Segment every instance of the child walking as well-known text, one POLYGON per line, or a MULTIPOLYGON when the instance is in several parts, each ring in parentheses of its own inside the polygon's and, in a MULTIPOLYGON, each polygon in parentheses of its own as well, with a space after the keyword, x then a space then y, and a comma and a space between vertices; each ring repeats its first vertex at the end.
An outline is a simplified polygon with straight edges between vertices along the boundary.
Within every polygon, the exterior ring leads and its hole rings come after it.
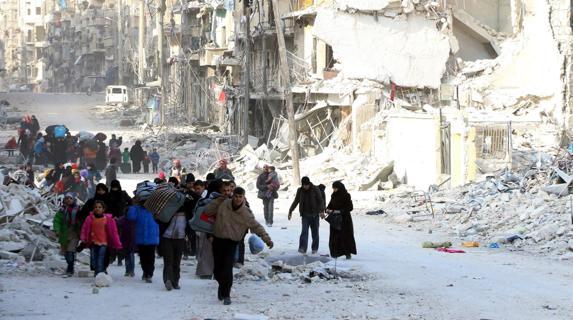
POLYGON ((106 272, 106 267, 105 258, 108 248, 119 250, 121 250, 122 246, 120 241, 116 223, 112 215, 104 212, 107 210, 106 205, 103 201, 95 200, 93 210, 84 223, 81 230, 81 240, 86 246, 90 247, 91 268, 95 271, 94 276, 101 272, 106 272))

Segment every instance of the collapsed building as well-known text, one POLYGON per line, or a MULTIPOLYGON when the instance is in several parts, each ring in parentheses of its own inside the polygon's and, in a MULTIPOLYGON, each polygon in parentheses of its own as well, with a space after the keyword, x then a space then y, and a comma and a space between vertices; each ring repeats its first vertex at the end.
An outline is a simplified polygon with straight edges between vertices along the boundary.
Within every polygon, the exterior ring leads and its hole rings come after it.
MULTIPOLYGON (((568 1, 493 1, 282 1, 279 8, 289 64, 290 80, 280 77, 276 25, 271 1, 253 1, 250 7, 224 2, 212 9, 210 39, 204 47, 196 50, 201 71, 213 76, 202 85, 187 86, 194 101, 187 101, 188 115, 197 120, 216 122, 227 134, 242 134, 246 129, 253 140, 272 149, 270 162, 288 159, 288 135, 285 104, 285 88, 292 88, 299 145, 304 156, 316 155, 329 147, 343 148, 350 153, 369 157, 380 166, 391 162, 399 181, 422 189, 445 182, 453 187, 474 181, 479 174, 511 166, 514 135, 533 130, 555 132, 552 142, 569 127, 570 71, 571 8, 568 1), (247 129, 243 128, 244 108, 248 108, 247 129), (246 13, 250 19, 250 31, 246 32, 246 13), (225 33, 234 25, 234 34, 225 33), (249 67, 244 66, 249 55, 249 67)), ((535 141, 536 147, 546 142, 535 141)), ((200 13, 190 17, 205 17, 200 13)))

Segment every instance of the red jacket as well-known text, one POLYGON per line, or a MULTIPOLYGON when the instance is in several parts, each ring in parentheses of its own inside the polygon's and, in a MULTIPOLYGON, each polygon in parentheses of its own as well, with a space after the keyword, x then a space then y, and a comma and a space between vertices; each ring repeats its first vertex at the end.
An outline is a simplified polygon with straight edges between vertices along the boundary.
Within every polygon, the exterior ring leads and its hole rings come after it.
POLYGON ((15 138, 11 138, 5 145, 5 149, 16 149, 17 147, 17 142, 15 138))
MULTIPOLYGON (((112 215, 107 213, 104 215, 106 219, 106 230, 108 247, 116 249, 122 249, 122 245, 119 238, 119 235, 116 223, 112 215)), ((93 211, 85 221, 82 226, 80 237, 81 241, 85 243, 89 246, 92 244, 91 233, 92 226, 94 218, 93 211)))

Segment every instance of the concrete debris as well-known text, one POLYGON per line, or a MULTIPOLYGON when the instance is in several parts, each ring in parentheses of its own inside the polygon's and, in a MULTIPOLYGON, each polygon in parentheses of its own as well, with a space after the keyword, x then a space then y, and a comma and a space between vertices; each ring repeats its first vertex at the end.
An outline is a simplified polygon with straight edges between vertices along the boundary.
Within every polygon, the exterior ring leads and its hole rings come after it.
POLYGON ((57 202, 48 194, 43 195, 37 190, 13 183, 7 186, 0 186, 0 272, 24 272, 39 273, 46 272, 50 273, 64 271, 66 265, 59 253, 59 247, 56 236, 51 229, 53 215, 57 207, 57 202))
POLYGON ((235 279, 239 281, 243 280, 254 281, 264 281, 302 283, 312 283, 331 280, 365 281, 368 276, 356 270, 345 267, 341 263, 337 266, 336 261, 328 257, 318 256, 294 255, 282 255, 280 256, 272 256, 265 259, 259 259, 242 267, 240 271, 235 275, 235 279))
POLYGON ((0 185, 0 222, 14 216, 25 213, 34 214, 38 215, 37 218, 44 218, 49 214, 50 210, 47 202, 42 197, 38 190, 31 189, 23 185, 15 184, 16 183, 6 186, 0 185))
POLYGON ((530 252, 559 256, 567 253, 571 244, 569 240, 573 235, 571 198, 567 197, 560 197, 556 194, 543 192, 545 183, 552 183, 547 174, 548 168, 536 170, 537 179, 532 179, 528 169, 525 173, 505 171, 495 176, 489 176, 486 180, 447 190, 432 193, 434 207, 437 213, 434 219, 430 216, 418 217, 415 221, 412 215, 408 214, 412 204, 408 201, 409 192, 396 192, 388 197, 387 201, 381 206, 388 214, 380 217, 401 224, 416 225, 417 229, 431 226, 458 237, 463 241, 500 244, 507 250, 524 250, 530 252))
POLYGON ((110 287, 113 282, 113 280, 111 276, 103 272, 101 272, 97 274, 94 281, 95 286, 99 288, 106 287, 110 287))

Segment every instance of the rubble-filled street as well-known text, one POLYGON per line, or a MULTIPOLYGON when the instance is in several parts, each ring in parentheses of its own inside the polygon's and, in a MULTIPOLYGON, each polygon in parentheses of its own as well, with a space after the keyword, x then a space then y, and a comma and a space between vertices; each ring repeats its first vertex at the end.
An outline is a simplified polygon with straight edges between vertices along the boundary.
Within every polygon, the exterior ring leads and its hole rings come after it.
MULTIPOLYGON (((293 188, 281 193, 275 204, 275 224, 268 230, 276 246, 258 255, 247 254, 245 266, 235 271, 236 288, 233 292, 234 304, 229 308, 221 308, 215 298, 216 282, 198 279, 194 275, 196 263, 193 258, 182 262, 181 291, 167 292, 159 279, 149 286, 137 279, 123 277, 123 267, 109 266, 113 282, 110 288, 95 288, 89 275, 89 253, 83 252, 78 256, 78 277, 64 279, 59 276, 65 269, 65 260, 58 253, 58 245, 50 226, 54 208, 50 198, 41 199, 39 193, 14 184, 1 188, 2 202, 15 210, 37 205, 39 214, 33 209, 3 225, 0 231, 1 313, 4 319, 36 318, 45 319, 76 317, 69 310, 82 310, 82 318, 120 317, 130 319, 141 319, 152 313, 155 317, 173 317, 179 319, 259 319, 381 319, 450 319, 469 318, 492 319, 567 319, 573 310, 570 303, 571 260, 562 260, 568 249, 557 246, 527 250, 529 242, 535 241, 524 232, 510 229, 521 226, 537 229, 526 222, 536 217, 556 220, 554 233, 542 236, 541 243, 548 245, 561 239, 564 243, 572 229, 564 223, 571 217, 566 214, 550 215, 552 207, 568 204, 559 202, 548 194, 529 200, 526 207, 522 202, 533 197, 502 189, 493 181, 474 185, 469 190, 437 191, 431 195, 436 218, 432 219, 424 204, 413 203, 399 191, 351 191, 355 205, 354 223, 358 255, 351 260, 338 259, 335 273, 331 275, 311 271, 334 270, 334 262, 309 262, 296 252, 300 222, 286 218, 294 192, 293 188), (463 249, 465 254, 452 254, 421 247, 424 242, 438 242, 450 241, 453 248, 463 249), (471 199, 490 196, 496 200, 484 199, 492 208, 480 208, 470 220, 471 199), (512 214, 497 208, 510 206, 528 209, 512 214), (514 239, 512 244, 499 238, 519 234, 527 240, 514 239), (464 248, 462 242, 479 241, 479 247, 464 248), (490 241, 499 243, 499 248, 489 248, 490 241), (412 208, 419 208, 416 214, 405 213, 412 208), (519 218, 529 211, 533 217, 519 218), (501 223, 505 214, 510 218, 501 223), (16 206, 9 201, 21 201, 16 206), (36 247, 35 257, 30 257, 36 247)), ((67 95, 61 105, 67 112, 51 119, 52 108, 37 109, 39 105, 61 100, 61 95, 41 95, 29 100, 17 95, 7 95, 22 112, 31 111, 49 124, 65 122, 75 131, 74 119, 83 118, 89 129, 106 128, 106 121, 91 113, 99 98, 87 99, 80 95, 67 95)), ((262 206, 254 190, 255 174, 250 172, 260 160, 246 156, 233 164, 239 183, 250 190, 247 196, 259 221, 263 221, 262 206)), ((120 174, 119 178, 125 190, 134 190, 138 181, 154 178, 149 174, 120 174)), ((331 180, 329 167, 338 167, 337 163, 311 159, 323 164, 309 173, 319 181, 331 180)), ((321 221, 319 257, 328 254, 328 223, 321 221)), ((130 129, 109 131, 137 138, 139 130, 130 129)), ((163 137, 146 137, 153 143, 163 137)), ((160 271, 162 266, 159 259, 155 267, 160 271)), ((289 173, 280 171, 283 177, 289 173)))
POLYGON ((190 320, 383 319, 570 320, 573 313, 573 1, 563 0, 69 0, 0 0, 0 319, 173 319, 190 320))

